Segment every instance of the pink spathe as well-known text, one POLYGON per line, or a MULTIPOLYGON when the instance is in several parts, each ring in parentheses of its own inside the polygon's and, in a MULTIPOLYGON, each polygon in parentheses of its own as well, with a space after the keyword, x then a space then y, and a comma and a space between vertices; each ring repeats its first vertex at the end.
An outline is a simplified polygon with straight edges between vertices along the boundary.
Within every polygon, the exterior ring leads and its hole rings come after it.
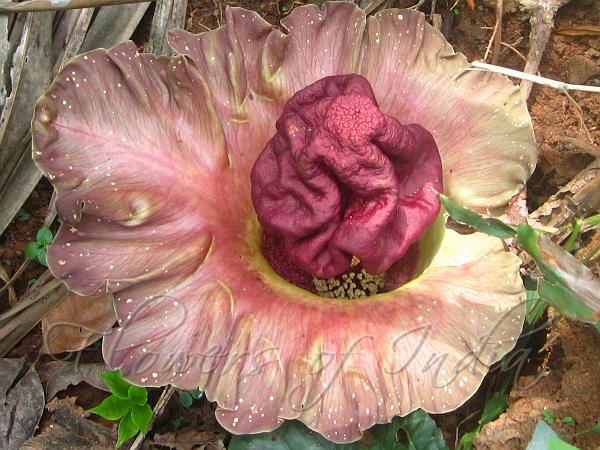
MULTIPOLYGON (((514 346, 523 324, 525 292, 519 273, 520 261, 497 239, 477 233, 461 235, 446 224, 442 213, 417 244, 418 263, 411 281, 399 265, 412 254, 410 250, 386 272, 386 291, 361 300, 322 298, 302 287, 312 282, 299 270, 292 283, 277 275, 262 253, 265 244, 286 255, 281 236, 266 236, 252 203, 251 170, 273 136, 288 136, 275 126, 296 93, 326 77, 358 74, 368 80, 375 96, 351 92, 332 101, 318 126, 323 129, 329 121, 338 144, 367 137, 374 122, 361 122, 361 131, 326 115, 350 117, 357 101, 372 120, 417 123, 433 135, 441 159, 444 193, 466 207, 502 214, 511 198, 520 191, 535 167, 536 149, 531 121, 519 90, 504 76, 467 70, 469 65, 417 11, 392 9, 368 17, 355 4, 326 1, 321 8, 311 5, 295 8, 277 29, 250 10, 227 8, 224 27, 198 35, 180 31, 171 32, 170 44, 179 55, 168 58, 139 53, 131 42, 81 55, 69 63, 38 102, 33 123, 33 158, 57 190, 57 210, 63 223, 48 251, 48 268, 74 292, 84 295, 111 292, 119 325, 103 340, 103 355, 109 367, 122 370, 126 378, 137 385, 203 389, 207 399, 216 403, 216 417, 229 432, 244 434, 273 430, 285 420, 297 419, 336 443, 358 441, 364 430, 419 408, 436 414, 455 409, 476 392, 489 368, 514 346)), ((360 151, 370 150, 390 161, 376 165, 389 171, 383 182, 402 195, 385 197, 390 204, 360 209, 372 229, 342 228, 352 203, 340 202, 338 238, 327 241, 344 253, 363 253, 360 236, 391 236, 393 208, 406 213, 402 193, 427 192, 427 178, 418 170, 435 168, 409 158, 411 145, 398 146, 398 155, 386 143, 397 139, 382 128, 360 151), (408 186, 403 186, 402 170, 415 171, 408 186), (404 154, 412 163, 399 164, 404 154)), ((358 200, 360 191, 373 189, 373 169, 362 162, 356 166, 367 173, 363 185, 349 187, 355 175, 340 169, 327 202, 341 191, 358 200)), ((325 220, 326 212, 307 210, 303 233, 325 220)), ((397 129, 427 141, 427 134, 411 125, 397 129)), ((317 147, 299 145, 300 153, 314 158, 317 147)), ((341 158, 333 158, 332 164, 348 162, 347 145, 341 158)), ((282 255, 281 267, 296 266, 282 255)), ((374 259, 371 267, 388 265, 374 259)), ((394 257, 385 249, 381 259, 394 257)), ((294 185, 307 191, 305 182, 294 185)))

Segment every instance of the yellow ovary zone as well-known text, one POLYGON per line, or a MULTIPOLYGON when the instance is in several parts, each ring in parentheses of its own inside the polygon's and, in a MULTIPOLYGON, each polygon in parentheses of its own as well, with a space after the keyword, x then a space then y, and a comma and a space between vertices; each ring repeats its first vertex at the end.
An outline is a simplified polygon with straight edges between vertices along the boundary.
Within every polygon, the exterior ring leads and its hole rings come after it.
MULTIPOLYGON (((381 292, 385 275, 362 274, 354 271, 354 277, 349 280, 356 285, 357 276, 360 274, 361 278, 368 283, 374 283, 378 285, 378 290, 376 294, 371 294, 368 287, 363 287, 359 280, 360 286, 354 287, 354 298, 342 295, 323 295, 321 289, 315 285, 317 295, 289 282, 276 273, 262 254, 262 228, 255 214, 251 215, 247 220, 245 237, 243 244, 242 259, 260 278, 262 283, 285 297, 289 301, 311 304, 327 305, 336 308, 349 306, 348 298, 358 300, 354 303, 377 301, 396 301, 400 291, 410 290, 421 283, 421 276, 426 272, 434 257, 440 249, 445 233, 446 214, 442 211, 435 222, 421 239, 419 246, 421 251, 414 278, 409 282, 390 291, 381 292), (363 290, 368 295, 356 296, 356 288, 363 290), (381 281, 373 279, 381 276, 381 281)), ((333 286, 333 291, 343 286, 344 279, 340 277, 340 286, 333 286)), ((353 258, 352 265, 358 265, 358 258, 353 258)), ((328 285, 329 280, 325 279, 321 281, 328 285)), ((327 287, 328 292, 332 289, 327 287)))

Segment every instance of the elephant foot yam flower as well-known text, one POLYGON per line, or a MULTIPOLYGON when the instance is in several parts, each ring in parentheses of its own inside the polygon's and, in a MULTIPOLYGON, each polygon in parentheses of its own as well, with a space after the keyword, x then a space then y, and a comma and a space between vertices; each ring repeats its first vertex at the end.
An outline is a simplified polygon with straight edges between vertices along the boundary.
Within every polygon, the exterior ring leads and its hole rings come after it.
POLYGON ((469 208, 501 214, 512 197, 519 192, 535 167, 536 149, 530 119, 517 87, 503 76, 465 70, 469 65, 417 11, 389 9, 369 18, 354 4, 332 2, 297 8, 282 21, 283 32, 246 9, 228 8, 225 27, 198 35, 173 31, 169 42, 179 55, 170 58, 139 54, 131 42, 79 56, 66 67, 38 103, 33 122, 34 159, 58 192, 57 209, 64 223, 48 252, 48 266, 72 291, 84 295, 112 292, 119 326, 104 338, 103 353, 109 366, 121 369, 129 381, 142 386, 174 385, 184 389, 201 388, 216 405, 218 422, 235 434, 273 430, 286 419, 297 419, 336 443, 358 440, 365 429, 420 408, 436 414, 455 409, 475 392, 489 368, 514 346, 522 328, 524 291, 519 274, 519 261, 499 240, 478 233, 460 234, 447 226, 434 191, 440 191, 469 208))

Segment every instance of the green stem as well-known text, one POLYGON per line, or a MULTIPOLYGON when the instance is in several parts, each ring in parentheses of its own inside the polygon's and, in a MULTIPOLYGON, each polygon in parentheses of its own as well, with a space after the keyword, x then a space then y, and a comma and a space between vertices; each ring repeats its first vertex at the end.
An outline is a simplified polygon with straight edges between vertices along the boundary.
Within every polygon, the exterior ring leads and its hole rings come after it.
POLYGON ((578 218, 575 218, 575 223, 574 223, 572 232, 568 240, 565 245, 564 249, 568 252, 571 252, 576 241, 579 236, 581 230, 582 224, 582 220, 578 218))
POLYGON ((600 244, 593 249, 583 261, 583 264, 587 266, 591 260, 600 250, 600 244))

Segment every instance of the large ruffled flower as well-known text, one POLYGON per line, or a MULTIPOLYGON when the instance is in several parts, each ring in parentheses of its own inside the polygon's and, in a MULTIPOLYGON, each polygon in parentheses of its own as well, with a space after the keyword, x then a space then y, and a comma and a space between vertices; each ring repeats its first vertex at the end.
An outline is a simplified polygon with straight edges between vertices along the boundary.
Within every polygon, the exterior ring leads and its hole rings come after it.
POLYGON ((48 254, 49 267, 72 291, 85 295, 112 291, 120 327, 104 339, 104 356, 110 366, 122 369, 129 381, 145 386, 172 385, 205 390, 208 399, 216 402, 218 422, 235 434, 273 430, 285 419, 298 419, 336 443, 353 441, 374 424, 421 408, 435 414, 455 409, 476 391, 489 367, 513 347, 522 327, 524 291, 519 274, 519 260, 504 248, 502 241, 476 233, 464 235, 447 228, 431 188, 441 189, 439 158, 445 194, 470 208, 500 212, 525 183, 534 168, 536 152, 530 119, 518 88, 503 76, 465 70, 469 65, 417 11, 387 10, 366 19, 362 11, 350 3, 326 3, 321 10, 314 6, 297 7, 283 22, 283 33, 252 12, 234 8, 226 10, 226 26, 197 36, 181 31, 171 33, 170 44, 181 56, 166 58, 138 53, 132 42, 79 56, 65 68, 38 103, 33 123, 34 159, 58 191, 57 209, 64 222, 48 254), (352 269, 354 255, 372 276, 387 272, 386 287, 368 298, 342 299, 318 296, 300 278, 342 276, 352 269), (367 175, 348 172, 355 153, 374 156, 374 164, 356 163, 367 175), (296 143, 293 125, 319 128, 296 143), (405 275, 391 275, 395 266, 410 266, 408 284, 405 275), (416 148, 429 157, 407 156, 416 148))

